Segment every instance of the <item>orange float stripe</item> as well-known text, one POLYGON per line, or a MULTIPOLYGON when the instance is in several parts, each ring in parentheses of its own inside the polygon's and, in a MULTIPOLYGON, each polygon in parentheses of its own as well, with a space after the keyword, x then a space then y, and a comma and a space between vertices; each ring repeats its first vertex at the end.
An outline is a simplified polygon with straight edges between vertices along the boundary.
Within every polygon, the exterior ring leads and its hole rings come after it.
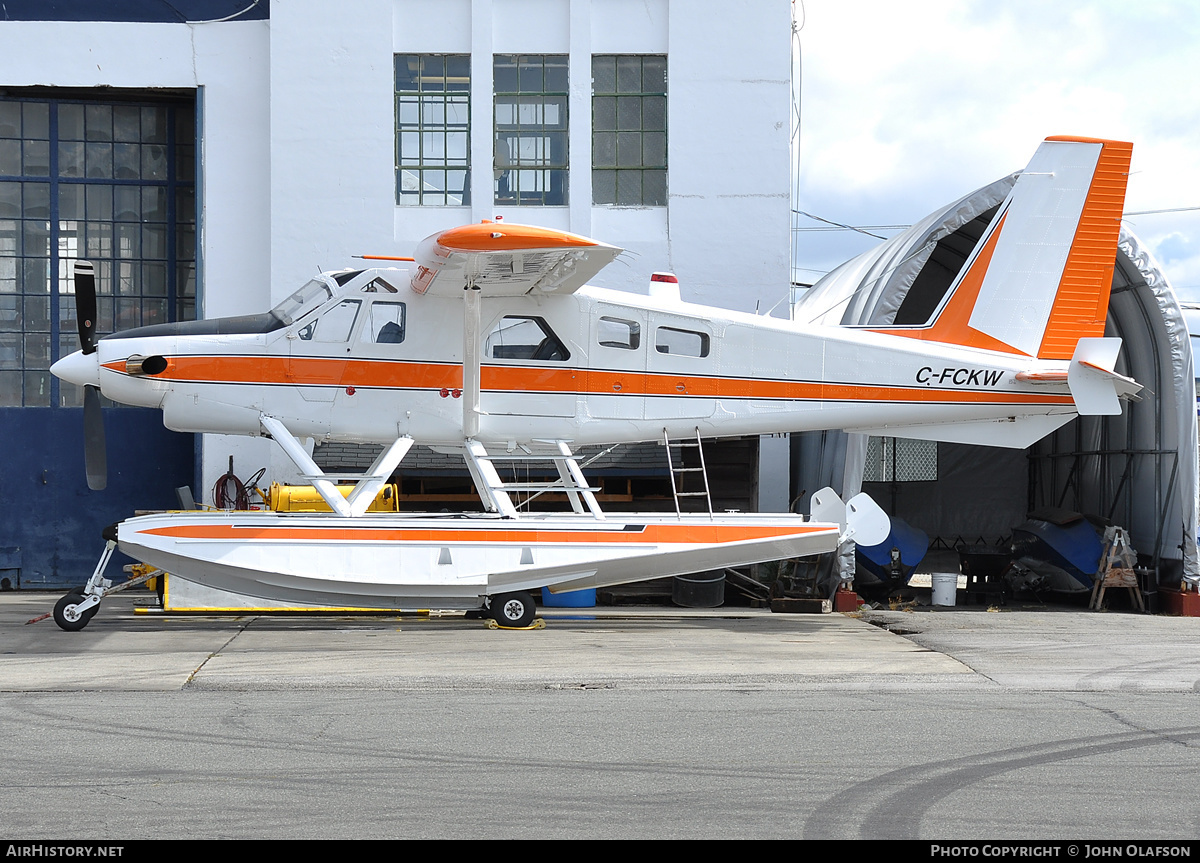
POLYGON ((319 540, 345 542, 371 542, 509 544, 562 544, 569 543, 603 545, 650 544, 723 544, 781 538, 798 535, 838 532, 837 525, 801 524, 775 527, 708 524, 674 524, 646 525, 644 531, 563 531, 527 529, 491 529, 467 530, 408 528, 285 527, 220 524, 180 525, 142 530, 137 533, 186 539, 234 540, 319 540))
POLYGON ((1071 359, 1080 337, 1103 337, 1132 151, 1132 143, 1054 135, 1046 140, 1102 144, 1101 152, 1038 353, 1041 359, 1071 359))

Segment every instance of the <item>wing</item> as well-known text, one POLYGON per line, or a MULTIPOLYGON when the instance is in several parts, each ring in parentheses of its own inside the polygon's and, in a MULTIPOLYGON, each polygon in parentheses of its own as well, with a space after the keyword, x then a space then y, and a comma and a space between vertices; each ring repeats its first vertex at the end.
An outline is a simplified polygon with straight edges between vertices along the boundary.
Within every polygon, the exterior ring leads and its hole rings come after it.
POLYGON ((484 296, 519 296, 535 291, 564 294, 574 292, 615 258, 622 249, 571 233, 523 225, 485 222, 450 229, 426 238, 417 247, 411 286, 418 294, 458 294, 469 285, 481 290, 484 296))

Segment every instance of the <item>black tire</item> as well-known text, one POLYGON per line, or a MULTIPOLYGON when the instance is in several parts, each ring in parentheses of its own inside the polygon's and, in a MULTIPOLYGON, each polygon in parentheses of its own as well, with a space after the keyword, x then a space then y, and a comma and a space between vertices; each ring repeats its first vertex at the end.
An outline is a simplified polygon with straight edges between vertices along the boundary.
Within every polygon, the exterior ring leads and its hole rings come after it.
POLYGON ((73 632, 82 630, 94 616, 99 606, 94 606, 86 610, 72 620, 67 618, 66 613, 68 606, 76 605, 83 601, 82 587, 69 592, 59 599, 53 610, 53 617, 57 625, 64 631, 73 632))
POLYGON ((490 609, 492 617, 499 625, 510 628, 522 628, 530 626, 535 619, 536 607, 533 599, 530 594, 522 592, 498 595, 491 598, 490 609))

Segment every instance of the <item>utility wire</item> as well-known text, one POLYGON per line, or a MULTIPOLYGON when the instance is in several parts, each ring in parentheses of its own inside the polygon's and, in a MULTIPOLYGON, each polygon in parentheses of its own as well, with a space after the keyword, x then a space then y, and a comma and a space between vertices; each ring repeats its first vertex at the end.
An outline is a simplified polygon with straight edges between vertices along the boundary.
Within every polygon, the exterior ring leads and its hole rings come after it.
POLYGON ((799 215, 834 226, 841 229, 850 230, 865 234, 872 237, 883 240, 888 238, 872 233, 866 229, 837 222, 814 215, 794 208, 793 212, 799 215))
POLYGON ((1200 206, 1190 206, 1176 208, 1151 210, 1145 211, 1126 212, 1121 215, 1125 216, 1135 216, 1157 214, 1193 211, 1200 210, 1200 206))

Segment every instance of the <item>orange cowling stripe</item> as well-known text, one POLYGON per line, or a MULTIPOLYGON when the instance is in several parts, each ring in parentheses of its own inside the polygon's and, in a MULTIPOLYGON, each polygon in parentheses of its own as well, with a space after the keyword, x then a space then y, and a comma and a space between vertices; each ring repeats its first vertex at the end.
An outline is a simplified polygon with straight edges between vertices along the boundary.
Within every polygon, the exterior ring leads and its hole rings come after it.
POLYGON ((1132 151, 1132 143, 1063 136, 1055 136, 1046 140, 1102 144, 1102 149, 1038 354, 1039 359, 1072 359, 1079 338, 1103 337, 1132 151))
POLYGON ((444 231, 437 235, 437 243, 445 248, 466 252, 510 251, 537 249, 585 248, 599 245, 596 241, 563 231, 509 223, 482 223, 462 226, 444 231))

